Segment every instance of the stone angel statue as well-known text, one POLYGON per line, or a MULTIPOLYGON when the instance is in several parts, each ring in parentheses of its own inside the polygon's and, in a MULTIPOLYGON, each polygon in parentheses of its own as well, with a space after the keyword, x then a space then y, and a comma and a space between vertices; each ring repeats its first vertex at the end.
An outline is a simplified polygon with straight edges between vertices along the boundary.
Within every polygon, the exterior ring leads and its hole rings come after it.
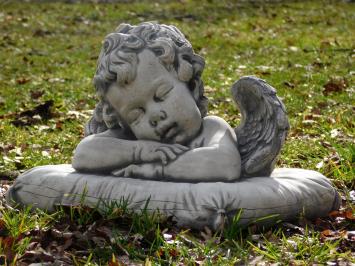
POLYGON ((234 181, 241 177, 264 176, 270 175, 286 135, 289 126, 284 106, 276 95, 276 91, 263 80, 253 77, 244 77, 233 85, 232 94, 242 114, 242 122, 235 130, 224 120, 215 116, 207 116, 207 102, 201 77, 204 66, 203 58, 194 53, 191 45, 176 27, 149 23, 143 23, 137 26, 120 25, 116 31, 106 37, 98 62, 94 82, 100 101, 97 105, 93 116, 86 127, 86 136, 77 147, 73 161, 73 166, 77 171, 110 173, 117 176, 132 177, 148 179, 196 182, 205 181, 234 181))
POLYGON ((193 52, 191 45, 176 27, 152 23, 142 23, 136 26, 123 24, 105 38, 94 78, 94 83, 99 99, 93 114, 85 129, 85 137, 76 148, 72 164, 39 166, 29 170, 18 177, 6 195, 8 201, 54 211, 57 205, 72 205, 83 204, 104 210, 107 205, 101 203, 127 199, 130 208, 137 212, 143 209, 158 210, 165 214, 176 218, 178 225, 201 229, 207 226, 215 230, 220 229, 241 210, 240 225, 255 223, 268 226, 279 220, 292 220, 302 213, 308 218, 326 216, 330 211, 339 208, 340 197, 327 178, 317 172, 303 169, 293 169, 281 168, 273 170, 277 156, 284 142, 289 125, 285 109, 273 88, 264 81, 255 77, 243 77, 232 86, 232 95, 242 115, 242 120, 236 130, 220 117, 207 115, 207 102, 201 77, 204 66, 204 59, 193 52))

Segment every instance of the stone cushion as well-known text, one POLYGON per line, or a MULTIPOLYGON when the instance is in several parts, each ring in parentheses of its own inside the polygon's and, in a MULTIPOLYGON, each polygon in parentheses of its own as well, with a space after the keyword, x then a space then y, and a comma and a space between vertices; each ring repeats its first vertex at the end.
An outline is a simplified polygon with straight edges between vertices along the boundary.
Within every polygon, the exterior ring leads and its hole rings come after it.
POLYGON ((270 177, 257 177, 245 179, 232 183, 216 182, 186 183, 157 181, 118 177, 107 175, 88 174, 76 172, 70 165, 48 165, 34 168, 19 176, 7 194, 8 201, 53 211, 57 205, 75 205, 81 203, 101 209, 106 206, 102 201, 119 201, 123 199, 127 200, 129 208, 138 211, 145 207, 148 199, 148 210, 158 210, 162 213, 174 216, 179 225, 195 228, 202 228, 206 226, 216 229, 222 226, 225 217, 230 219, 241 210, 240 225, 254 223, 269 225, 278 220, 291 220, 302 214, 309 218, 325 216, 332 210, 339 208, 339 196, 328 179, 319 173, 314 171, 298 169, 275 169, 270 177))

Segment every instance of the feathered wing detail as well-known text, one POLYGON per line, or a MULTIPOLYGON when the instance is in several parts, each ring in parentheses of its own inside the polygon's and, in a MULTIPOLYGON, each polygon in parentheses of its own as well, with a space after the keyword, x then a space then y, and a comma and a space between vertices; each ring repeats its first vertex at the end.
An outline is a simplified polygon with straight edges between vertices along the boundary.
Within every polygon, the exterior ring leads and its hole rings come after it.
POLYGON ((278 155, 286 137, 289 128, 289 124, 285 108, 282 102, 276 95, 276 90, 263 80, 252 76, 248 76, 240 79, 232 86, 232 94, 242 115, 242 119, 241 123, 235 130, 237 137, 238 148, 241 156, 242 166, 241 177, 265 176, 269 176, 273 169, 278 155))

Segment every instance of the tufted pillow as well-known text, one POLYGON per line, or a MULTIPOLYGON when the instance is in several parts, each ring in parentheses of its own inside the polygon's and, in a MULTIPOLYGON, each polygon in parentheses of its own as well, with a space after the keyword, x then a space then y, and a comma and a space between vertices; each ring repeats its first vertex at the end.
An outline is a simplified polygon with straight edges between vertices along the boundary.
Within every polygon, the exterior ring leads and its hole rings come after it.
POLYGON ((19 176, 7 194, 7 201, 25 205, 29 205, 50 211, 54 210, 57 205, 75 205, 81 203, 93 207, 104 208, 105 204, 99 204, 105 201, 119 201, 123 199, 127 200, 129 208, 138 211, 145 207, 148 199, 148 210, 159 210, 161 213, 174 216, 178 225, 200 229, 206 226, 215 229, 221 227, 225 217, 230 219, 241 210, 240 224, 244 225, 255 222, 262 225, 268 225, 273 223, 277 220, 291 220, 302 214, 309 218, 325 216, 332 210, 339 208, 339 196, 328 179, 319 173, 314 171, 298 169, 275 169, 270 177, 257 177, 245 179, 233 183, 217 182, 184 183, 174 182, 167 182, 117 177, 106 175, 88 174, 76 172, 70 165, 48 165, 34 168, 19 176))

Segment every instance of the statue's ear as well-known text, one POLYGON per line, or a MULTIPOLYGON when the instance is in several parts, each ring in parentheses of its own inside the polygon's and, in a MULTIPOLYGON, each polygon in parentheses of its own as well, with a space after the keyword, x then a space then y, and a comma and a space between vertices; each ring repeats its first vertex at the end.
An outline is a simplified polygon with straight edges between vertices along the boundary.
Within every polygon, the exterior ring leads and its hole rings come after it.
POLYGON ((104 101, 103 103, 102 101, 102 118, 108 128, 114 128, 118 126, 119 126, 118 115, 116 111, 114 109, 108 102, 104 101))

